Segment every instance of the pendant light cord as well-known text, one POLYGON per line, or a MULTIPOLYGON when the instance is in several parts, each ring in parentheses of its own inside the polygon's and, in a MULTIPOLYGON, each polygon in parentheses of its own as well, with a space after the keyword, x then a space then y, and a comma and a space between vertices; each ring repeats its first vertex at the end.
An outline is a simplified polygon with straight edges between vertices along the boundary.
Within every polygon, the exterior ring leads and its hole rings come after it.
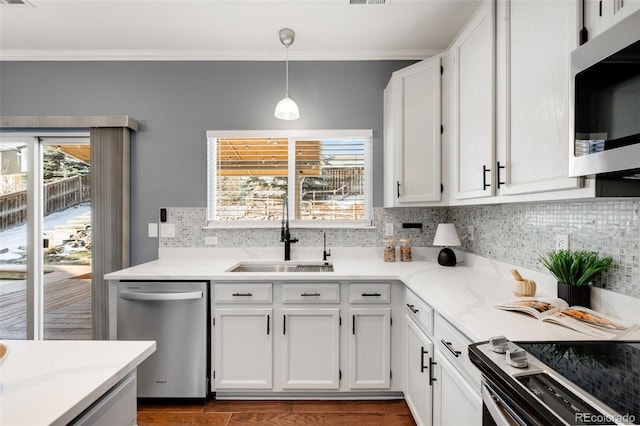
POLYGON ((288 61, 288 45, 286 48, 286 77, 285 90, 287 95, 289 94, 288 85, 289 72, 288 61))

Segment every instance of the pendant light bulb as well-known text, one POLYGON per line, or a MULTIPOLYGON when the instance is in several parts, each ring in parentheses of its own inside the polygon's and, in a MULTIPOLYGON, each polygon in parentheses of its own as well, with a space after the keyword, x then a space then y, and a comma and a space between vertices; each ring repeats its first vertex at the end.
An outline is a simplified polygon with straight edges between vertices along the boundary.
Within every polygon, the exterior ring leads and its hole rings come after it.
POLYGON ((289 93, 288 82, 288 49, 295 39, 295 34, 292 29, 284 28, 279 31, 279 39, 286 49, 286 58, 285 91, 284 96, 277 104, 274 113, 275 117, 282 120, 295 120, 299 118, 299 110, 297 104, 291 98, 289 93))

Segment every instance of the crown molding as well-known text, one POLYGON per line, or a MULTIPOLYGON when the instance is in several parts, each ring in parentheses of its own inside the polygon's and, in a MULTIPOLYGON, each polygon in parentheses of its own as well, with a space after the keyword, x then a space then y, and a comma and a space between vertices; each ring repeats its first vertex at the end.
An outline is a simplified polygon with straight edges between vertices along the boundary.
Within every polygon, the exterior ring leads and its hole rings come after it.
MULTIPOLYGON (((0 51, 0 61, 285 61, 285 53, 281 51, 218 51, 174 50, 29 50, 5 49, 0 51)), ((421 60, 442 53, 446 49, 407 49, 409 50, 386 51, 323 51, 317 52, 307 51, 289 52, 289 61, 364 61, 387 60, 421 60)))

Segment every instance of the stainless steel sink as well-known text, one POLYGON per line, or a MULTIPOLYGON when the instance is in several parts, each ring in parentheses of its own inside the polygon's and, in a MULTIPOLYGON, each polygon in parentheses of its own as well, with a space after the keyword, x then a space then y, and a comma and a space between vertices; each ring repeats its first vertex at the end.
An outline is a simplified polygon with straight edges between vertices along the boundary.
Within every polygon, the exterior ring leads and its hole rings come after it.
POLYGON ((227 272, 243 272, 264 273, 275 272, 279 273, 284 272, 334 272, 333 265, 328 262, 242 262, 227 270, 227 272))

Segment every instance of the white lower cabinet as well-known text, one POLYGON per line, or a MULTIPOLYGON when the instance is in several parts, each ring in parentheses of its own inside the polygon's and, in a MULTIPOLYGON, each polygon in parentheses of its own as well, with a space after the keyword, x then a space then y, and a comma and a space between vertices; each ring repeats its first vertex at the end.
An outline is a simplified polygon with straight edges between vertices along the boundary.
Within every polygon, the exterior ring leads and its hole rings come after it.
POLYGON ((272 389, 272 373, 273 335, 272 322, 273 314, 271 308, 240 308, 228 309, 223 308, 215 310, 214 334, 215 338, 214 384, 216 389, 272 389))
POLYGON ((432 372, 433 344, 429 338, 409 316, 405 316, 407 345, 406 362, 405 399, 409 407, 415 421, 418 426, 432 424, 432 372))
POLYGON ((469 383, 453 366, 442 354, 436 351, 435 356, 436 363, 434 367, 436 379, 434 383, 433 418, 434 425, 461 426, 482 425, 482 400, 478 389, 474 389, 469 383))
POLYGON ((386 389, 390 388, 391 328, 391 308, 351 308, 350 312, 351 316, 351 327, 349 375, 349 386, 353 389, 371 388, 386 389))
POLYGON ((338 389, 340 385, 340 376, 339 353, 340 319, 339 308, 284 308, 282 312, 282 340, 283 356, 281 360, 282 384, 283 389, 338 389))
POLYGON ((482 424, 482 403, 480 391, 480 374, 468 359, 467 347, 470 342, 467 338, 411 291, 406 292, 406 367, 405 398, 417 425, 473 426, 482 424))

